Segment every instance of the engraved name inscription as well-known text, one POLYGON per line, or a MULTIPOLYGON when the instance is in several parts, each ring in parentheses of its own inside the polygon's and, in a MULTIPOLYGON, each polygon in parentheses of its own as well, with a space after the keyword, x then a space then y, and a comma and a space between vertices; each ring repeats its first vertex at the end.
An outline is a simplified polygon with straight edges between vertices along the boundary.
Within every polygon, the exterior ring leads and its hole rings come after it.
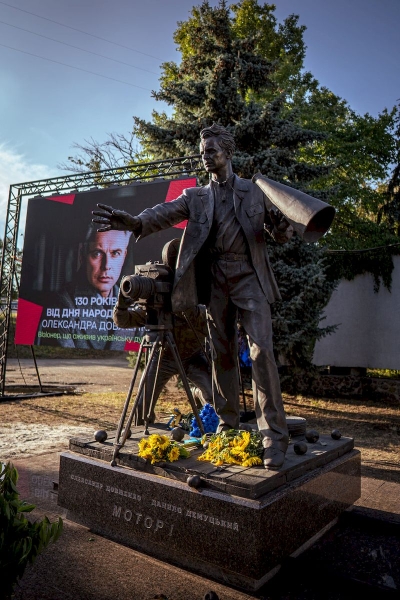
POLYGON ((179 514, 182 514, 182 508, 172 504, 158 501, 152 498, 151 502, 151 506, 154 506, 168 511, 175 512, 179 514))
POLYGON ((103 485, 103 483, 86 478, 71 474, 70 477, 73 480, 86 485, 91 486, 109 493, 117 494, 118 495, 141 502, 142 496, 133 492, 126 490, 121 489, 121 488, 109 485, 103 485))
POLYGON ((132 492, 108 485, 106 485, 105 491, 108 492, 117 494, 140 502, 142 500, 142 496, 133 492, 132 492))
POLYGON ((238 523, 225 520, 221 518, 210 515, 187 509, 185 513, 181 507, 154 499, 151 499, 151 506, 159 508, 163 510, 174 512, 178 514, 184 514, 184 516, 201 521, 205 523, 216 526, 224 527, 233 531, 239 531, 239 527, 238 523))
POLYGON ((238 523, 229 521, 205 514, 197 512, 198 511, 186 510, 185 516, 211 524, 215 526, 226 527, 224 528, 230 529, 234 531, 239 531, 239 527, 238 523))
POLYGON ((101 489, 103 488, 103 484, 100 482, 94 481, 90 479, 78 476, 78 475, 71 474, 70 477, 73 480, 83 484, 101 489))
MULTIPOLYGON (((151 506, 159 509, 184 516, 213 526, 221 527, 239 532, 239 524, 216 516, 199 512, 195 510, 187 509, 181 507, 173 504, 157 500, 153 498, 149 501, 151 506)), ((169 528, 169 533, 166 535, 171 535, 174 525, 166 525, 164 521, 158 518, 147 515, 127 509, 123 510, 121 506, 114 505, 112 516, 118 518, 123 518, 126 522, 130 522, 156 532, 163 528, 165 533, 169 528)), ((82 477, 71 473, 70 478, 75 481, 102 491, 108 493, 113 494, 139 502, 144 500, 142 495, 110 485, 105 485, 101 482, 82 477)))
POLYGON ((162 520, 128 509, 124 509, 120 506, 114 505, 113 509, 112 516, 119 519, 122 518, 127 522, 131 522, 135 525, 141 526, 156 533, 158 531, 162 529, 164 534, 171 536, 174 528, 174 524, 169 525, 162 520))

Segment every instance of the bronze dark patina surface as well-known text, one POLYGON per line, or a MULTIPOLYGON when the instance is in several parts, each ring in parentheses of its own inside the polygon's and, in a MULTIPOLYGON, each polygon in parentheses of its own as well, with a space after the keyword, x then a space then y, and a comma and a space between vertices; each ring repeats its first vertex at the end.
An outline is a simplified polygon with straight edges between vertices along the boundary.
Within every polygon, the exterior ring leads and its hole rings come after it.
MULTIPOLYGON (((215 123, 200 131, 200 150, 205 170, 210 175, 210 183, 203 187, 187 189, 177 198, 171 202, 159 204, 134 216, 103 204, 98 205, 101 210, 92 212, 101 233, 113 230, 133 231, 136 238, 140 239, 187 220, 177 261, 171 295, 171 308, 174 313, 191 309, 199 304, 207 306, 209 335, 213 358, 213 380, 224 401, 218 402, 215 394, 214 403, 219 419, 219 429, 239 427, 239 379, 237 369, 237 345, 236 326, 238 319, 249 340, 252 365, 253 389, 258 428, 263 439, 264 451, 263 462, 266 469, 276 469, 282 465, 289 440, 280 387, 280 382, 273 351, 270 304, 281 298, 266 252, 264 235, 266 230, 278 244, 288 242, 296 230, 306 241, 315 241, 327 231, 335 213, 332 207, 299 191, 268 179, 259 173, 251 181, 237 177, 232 171, 232 157, 235 150, 235 141, 230 131, 215 123)), ((118 450, 119 432, 114 459, 118 450)))

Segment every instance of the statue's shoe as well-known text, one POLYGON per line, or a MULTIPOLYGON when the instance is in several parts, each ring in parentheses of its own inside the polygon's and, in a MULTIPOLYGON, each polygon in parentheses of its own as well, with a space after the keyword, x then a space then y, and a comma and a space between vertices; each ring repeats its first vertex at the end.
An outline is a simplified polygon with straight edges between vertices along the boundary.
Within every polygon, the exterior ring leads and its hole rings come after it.
POLYGON ((254 429, 247 423, 240 423, 239 426, 239 430, 242 431, 247 431, 252 432, 257 430, 255 429, 254 429))
POLYGON ((234 427, 222 421, 220 421, 218 425, 216 433, 219 433, 229 431, 233 429, 238 430, 239 428, 239 422, 236 427, 234 427))
POLYGON ((272 470, 277 470, 283 465, 285 457, 285 452, 273 446, 264 449, 263 456, 263 462, 265 469, 272 470))
POLYGON ((220 433, 228 431, 232 429, 232 427, 226 424, 222 423, 218 425, 216 433, 220 433))

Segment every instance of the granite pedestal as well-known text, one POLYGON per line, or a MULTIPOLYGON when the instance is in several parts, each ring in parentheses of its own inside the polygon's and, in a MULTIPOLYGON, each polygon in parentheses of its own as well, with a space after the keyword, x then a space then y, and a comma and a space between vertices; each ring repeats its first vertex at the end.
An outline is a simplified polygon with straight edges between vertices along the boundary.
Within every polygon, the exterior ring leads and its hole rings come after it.
POLYGON ((162 559, 246 590, 256 590, 277 571, 283 559, 294 553, 334 522, 341 512, 353 504, 360 496, 360 453, 353 449, 353 439, 334 440, 322 435, 317 444, 310 444, 307 454, 298 457, 290 444, 285 465, 275 473, 262 468, 218 467, 197 460, 200 450, 193 451, 191 458, 175 462, 152 465, 137 456, 137 441, 144 436, 143 428, 137 427, 119 455, 117 467, 111 467, 112 439, 103 444, 87 439, 71 439, 69 452, 63 453, 60 459, 59 504, 67 510, 67 518, 90 527, 93 531, 162 559), (199 474, 202 480, 202 487, 196 490, 187 485, 186 480, 190 474, 199 474))

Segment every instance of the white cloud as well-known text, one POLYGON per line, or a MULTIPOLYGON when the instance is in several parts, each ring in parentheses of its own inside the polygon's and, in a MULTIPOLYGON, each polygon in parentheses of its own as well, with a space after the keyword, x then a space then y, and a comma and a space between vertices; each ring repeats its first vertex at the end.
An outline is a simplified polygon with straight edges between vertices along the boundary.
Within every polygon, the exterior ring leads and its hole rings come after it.
MULTIPOLYGON (((22 154, 18 153, 14 150, 9 148, 4 142, 0 146, 0 235, 3 240, 10 185, 25 182, 53 177, 57 175, 50 167, 42 164, 35 164, 30 161, 22 154)), ((27 201, 26 196, 22 201, 19 232, 22 233, 25 227, 27 201)), ((22 243, 18 240, 18 246, 21 247, 22 243)))

